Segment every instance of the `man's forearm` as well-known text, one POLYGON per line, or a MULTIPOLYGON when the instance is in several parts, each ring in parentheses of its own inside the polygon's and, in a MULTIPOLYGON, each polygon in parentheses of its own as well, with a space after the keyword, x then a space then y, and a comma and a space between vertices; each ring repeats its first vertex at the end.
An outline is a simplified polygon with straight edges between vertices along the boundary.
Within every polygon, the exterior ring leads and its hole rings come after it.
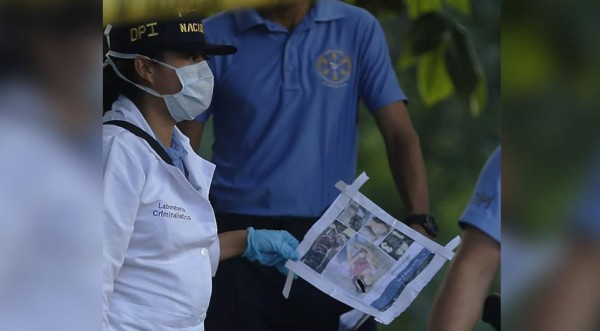
MULTIPOLYGON (((384 139, 391 172, 397 189, 401 196, 407 214, 429 214, 429 196, 425 168, 419 138, 413 127, 405 102, 399 101, 383 107, 375 112, 375 119, 384 139)), ((414 223, 411 227, 423 234, 428 235, 424 227, 414 223)))
POLYGON ((472 229, 465 232, 461 246, 450 267, 444 283, 436 301, 430 320, 430 331, 465 331, 473 329, 481 314, 482 307, 490 285, 495 277, 500 261, 500 247, 484 234, 476 230, 472 229))
POLYGON ((408 214, 424 214, 429 213, 429 200, 428 187, 424 162, 421 150, 419 139, 415 131, 396 137, 396 139, 388 145, 387 150, 390 167, 397 189, 400 194, 408 214))
POLYGON ((482 308, 491 279, 483 279, 484 275, 479 274, 473 266, 468 263, 462 263, 458 260, 452 266, 441 292, 433 312, 430 324, 430 331, 463 331, 472 330, 480 316, 482 308))

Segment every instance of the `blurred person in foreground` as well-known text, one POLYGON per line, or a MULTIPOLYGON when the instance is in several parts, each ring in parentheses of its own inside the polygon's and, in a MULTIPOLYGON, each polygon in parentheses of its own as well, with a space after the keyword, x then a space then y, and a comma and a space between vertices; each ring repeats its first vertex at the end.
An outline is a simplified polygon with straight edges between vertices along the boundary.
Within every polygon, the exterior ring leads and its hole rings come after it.
MULTIPOLYGON (((391 61, 383 30, 376 18, 365 10, 339 1, 295 1, 270 7, 221 13, 206 20, 207 39, 212 42, 235 44, 239 50, 236 55, 208 60, 215 74, 215 94, 209 112, 181 125, 196 150, 199 146, 204 125, 212 113, 214 117, 213 161, 217 166, 211 194, 220 232, 251 227, 287 230, 301 239, 339 193, 333 185, 340 180, 351 183, 356 174, 359 99, 363 101, 374 117, 385 141, 390 168, 407 213, 406 222, 422 233, 434 238, 437 230, 436 220, 429 214, 428 188, 420 144, 406 107, 406 97, 399 85, 391 61)), ((221 266, 217 275, 206 330, 338 330, 339 315, 351 309, 301 280, 295 283, 287 301, 280 295, 285 279, 280 274, 241 259, 232 259, 221 266)), ((376 330, 375 322, 371 318, 361 330, 376 330)))
POLYGON ((213 90, 213 75, 206 61, 206 56, 222 56, 235 53, 236 47, 206 43, 202 21, 194 16, 185 15, 178 18, 146 21, 137 24, 107 25, 106 32, 109 49, 106 61, 107 98, 111 96, 116 99, 104 116, 103 135, 103 258, 104 330, 175 330, 202 331, 212 289, 211 277, 215 274, 219 262, 237 256, 285 271, 284 263, 289 259, 297 259, 296 248, 299 242, 286 231, 243 229, 218 233, 214 214, 208 195, 215 166, 194 153, 187 138, 176 127, 176 122, 193 119, 209 106, 213 90))
POLYGON ((0 6, 0 65, 0 211, 0 325, 0 329, 29 331, 46 330, 101 330, 101 305, 100 298, 101 276, 101 208, 100 165, 96 162, 101 154, 98 134, 94 136, 94 126, 100 123, 99 104, 101 99, 99 55, 101 42, 97 24, 101 22, 101 4, 88 1, 48 1, 42 6, 33 6, 28 2, 4 1, 0 6))
MULTIPOLYGON (((462 242, 455 257, 452 261, 444 283, 437 297, 432 313, 429 327, 429 331, 460 331, 473 330, 479 318, 490 286, 496 274, 500 264, 501 222, 501 150, 499 146, 485 164, 478 179, 471 201, 460 218, 459 224, 463 230, 462 242)), ((494 316, 496 323, 499 331, 499 316, 494 316)))
POLYGON ((539 276, 537 281, 542 284, 533 295, 531 309, 525 310, 526 314, 521 316, 525 321, 525 330, 560 331, 564 330, 579 331, 598 330, 600 323, 600 265, 600 157, 594 164, 591 172, 585 178, 584 190, 579 194, 572 206, 567 227, 568 236, 562 253, 556 264, 543 275, 539 276))

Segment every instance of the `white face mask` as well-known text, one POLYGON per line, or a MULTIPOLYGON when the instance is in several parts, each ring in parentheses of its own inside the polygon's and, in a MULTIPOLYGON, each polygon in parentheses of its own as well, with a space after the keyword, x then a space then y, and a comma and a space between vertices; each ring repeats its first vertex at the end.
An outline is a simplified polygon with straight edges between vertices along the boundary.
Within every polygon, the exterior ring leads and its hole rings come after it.
POLYGON ((122 79, 153 95, 164 99, 169 112, 176 122, 187 120, 192 120, 205 111, 211 103, 214 83, 214 77, 206 61, 202 61, 194 64, 178 68, 143 55, 135 54, 125 54, 112 51, 109 51, 107 55, 107 63, 110 64, 116 74, 122 79), (170 95, 162 95, 150 88, 133 82, 119 72, 111 56, 124 59, 134 59, 138 57, 143 57, 149 60, 160 64, 175 71, 182 86, 181 91, 170 95))

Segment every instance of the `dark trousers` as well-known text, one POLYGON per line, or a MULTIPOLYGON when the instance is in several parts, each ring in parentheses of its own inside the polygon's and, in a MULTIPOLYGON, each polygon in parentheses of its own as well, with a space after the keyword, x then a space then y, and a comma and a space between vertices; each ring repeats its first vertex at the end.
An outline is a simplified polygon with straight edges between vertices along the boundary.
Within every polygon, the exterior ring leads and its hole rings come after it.
MULTIPOLYGON (((206 331, 231 331, 238 330, 259 331, 280 330, 319 331, 317 330, 338 331, 339 315, 349 311, 350 307, 330 297, 300 278, 294 280, 289 298, 285 299, 281 293, 286 279, 276 268, 261 266, 257 263, 238 257, 220 263, 216 275, 213 279, 213 290, 205 324, 206 331)), ((257 229, 267 229, 286 230, 300 241, 316 220, 315 218, 262 217, 228 214, 216 214, 219 232, 244 229, 251 226, 257 229)), ((359 330, 364 331, 372 331, 377 330, 376 324, 371 317, 359 330)))

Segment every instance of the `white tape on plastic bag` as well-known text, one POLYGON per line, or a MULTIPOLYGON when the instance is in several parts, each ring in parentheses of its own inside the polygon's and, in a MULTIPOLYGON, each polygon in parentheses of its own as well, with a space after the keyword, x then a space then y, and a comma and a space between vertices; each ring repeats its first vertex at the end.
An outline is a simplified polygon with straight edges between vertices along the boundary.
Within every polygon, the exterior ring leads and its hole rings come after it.
MULTIPOLYGON (((335 185, 342 192, 308 232, 298 247, 298 251, 301 258, 297 261, 287 261, 286 266, 290 271, 284 290, 284 295, 288 295, 294 273, 332 297, 354 308, 362 314, 373 316, 382 323, 388 324, 407 309, 420 292, 447 261, 453 258, 455 249, 461 241, 459 237, 454 238, 446 246, 442 246, 395 219, 359 192, 360 187, 369 179, 364 172, 350 185, 340 182, 335 185)), ((357 321, 358 313, 343 315, 345 324, 351 325, 362 320, 362 315, 357 321)))

